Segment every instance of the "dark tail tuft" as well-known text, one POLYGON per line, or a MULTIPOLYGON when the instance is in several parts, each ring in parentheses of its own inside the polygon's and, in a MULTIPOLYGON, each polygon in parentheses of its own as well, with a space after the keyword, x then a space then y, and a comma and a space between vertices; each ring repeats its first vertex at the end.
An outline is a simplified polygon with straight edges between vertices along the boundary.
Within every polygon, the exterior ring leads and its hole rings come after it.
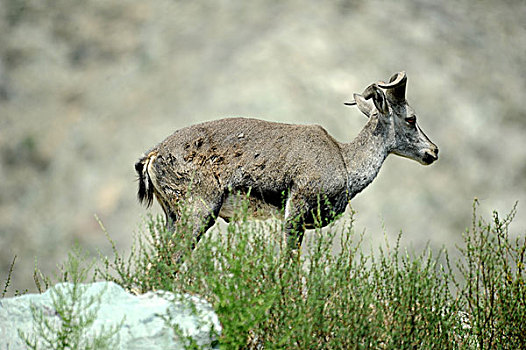
POLYGON ((147 155, 138 161, 135 165, 135 169, 138 175, 139 186, 137 195, 140 203, 144 204, 148 207, 152 206, 153 198, 153 184, 150 177, 148 173, 148 165, 151 159, 147 155))

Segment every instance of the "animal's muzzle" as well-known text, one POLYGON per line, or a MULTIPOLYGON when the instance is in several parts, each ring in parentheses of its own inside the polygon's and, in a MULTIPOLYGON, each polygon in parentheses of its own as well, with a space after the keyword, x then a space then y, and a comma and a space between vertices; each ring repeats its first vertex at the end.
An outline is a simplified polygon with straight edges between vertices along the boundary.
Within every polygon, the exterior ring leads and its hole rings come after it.
POLYGON ((439 153, 438 146, 437 148, 436 146, 431 149, 426 150, 424 154, 423 161, 424 164, 429 165, 436 161, 438 158, 438 151, 439 153))

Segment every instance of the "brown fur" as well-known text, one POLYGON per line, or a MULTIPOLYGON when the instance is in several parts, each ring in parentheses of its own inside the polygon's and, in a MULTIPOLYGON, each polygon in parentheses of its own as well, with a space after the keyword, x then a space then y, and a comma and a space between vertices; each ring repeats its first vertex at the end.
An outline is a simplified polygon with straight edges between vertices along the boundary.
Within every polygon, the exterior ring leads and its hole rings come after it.
MULTIPOLYGON (((383 91, 375 83, 369 86, 363 96, 355 94, 355 103, 370 119, 358 136, 350 143, 339 143, 319 125, 301 125, 277 123, 247 118, 229 118, 197 124, 178 130, 154 148, 135 165, 139 176, 139 199, 150 205, 154 195, 165 212, 168 224, 173 225, 181 215, 179 204, 183 202, 193 210, 194 227, 193 233, 197 240, 220 216, 228 220, 233 216, 231 206, 236 202, 237 194, 250 195, 249 203, 255 217, 272 214, 272 208, 284 214, 285 223, 284 230, 290 235, 289 244, 294 244, 295 238, 300 243, 305 229, 313 225, 317 215, 324 226, 344 211, 348 201, 373 181, 388 154, 393 153, 416 160, 428 165, 437 159, 438 149, 415 124, 406 121, 415 114, 405 100, 405 73, 399 73, 395 82, 397 93, 396 99, 388 99, 383 91)), ((388 90, 394 87, 382 82, 388 90)))

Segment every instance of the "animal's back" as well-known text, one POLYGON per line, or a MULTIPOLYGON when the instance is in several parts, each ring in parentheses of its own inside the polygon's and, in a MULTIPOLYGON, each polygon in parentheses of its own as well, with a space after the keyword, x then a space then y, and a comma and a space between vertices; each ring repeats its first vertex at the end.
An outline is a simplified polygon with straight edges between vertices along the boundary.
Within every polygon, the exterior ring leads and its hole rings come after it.
POLYGON ((269 122, 255 119, 241 118, 229 118, 194 125, 178 130, 157 146, 158 156, 170 160, 168 165, 178 168, 178 170, 198 178, 202 175, 214 177, 220 187, 231 187, 232 189, 253 187, 265 191, 282 191, 296 183, 307 180, 301 175, 309 173, 309 181, 321 181, 328 166, 335 177, 339 171, 345 174, 345 168, 338 143, 319 125, 299 125, 269 122))

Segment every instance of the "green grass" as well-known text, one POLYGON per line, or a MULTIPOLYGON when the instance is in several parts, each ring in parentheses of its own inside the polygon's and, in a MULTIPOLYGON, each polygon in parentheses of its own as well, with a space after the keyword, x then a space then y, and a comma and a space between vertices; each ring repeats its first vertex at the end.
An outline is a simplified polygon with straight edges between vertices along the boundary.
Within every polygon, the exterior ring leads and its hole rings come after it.
MULTIPOLYGON (((526 333, 525 238, 523 234, 513 241, 509 235, 509 226, 516 212, 515 206, 503 219, 495 212, 489 222, 477 215, 474 202, 471 228, 464 233, 464 243, 459 248, 460 257, 451 263, 446 250, 436 256, 428 249, 418 254, 400 249, 399 242, 393 247, 385 245, 372 252, 365 251, 361 245, 362 235, 354 233, 352 217, 342 229, 315 230, 302 256, 288 254, 283 243, 280 224, 275 222, 260 222, 248 220, 240 208, 240 221, 228 225, 226 232, 206 234, 192 253, 190 247, 193 241, 187 234, 190 222, 185 214, 173 235, 166 231, 162 218, 148 218, 143 230, 135 236, 133 248, 129 254, 121 254, 108 234, 113 250, 113 257, 100 256, 94 271, 97 279, 114 281, 128 290, 141 293, 160 289, 201 295, 211 303, 219 317, 223 328, 219 341, 222 349, 515 349, 526 348, 526 333), (341 246, 341 252, 334 254, 332 250, 334 242, 341 246), (182 266, 174 257, 182 256, 182 266)), ((69 275, 67 265, 62 272, 62 277, 69 275)), ((4 293, 9 283, 8 276, 4 293)))

